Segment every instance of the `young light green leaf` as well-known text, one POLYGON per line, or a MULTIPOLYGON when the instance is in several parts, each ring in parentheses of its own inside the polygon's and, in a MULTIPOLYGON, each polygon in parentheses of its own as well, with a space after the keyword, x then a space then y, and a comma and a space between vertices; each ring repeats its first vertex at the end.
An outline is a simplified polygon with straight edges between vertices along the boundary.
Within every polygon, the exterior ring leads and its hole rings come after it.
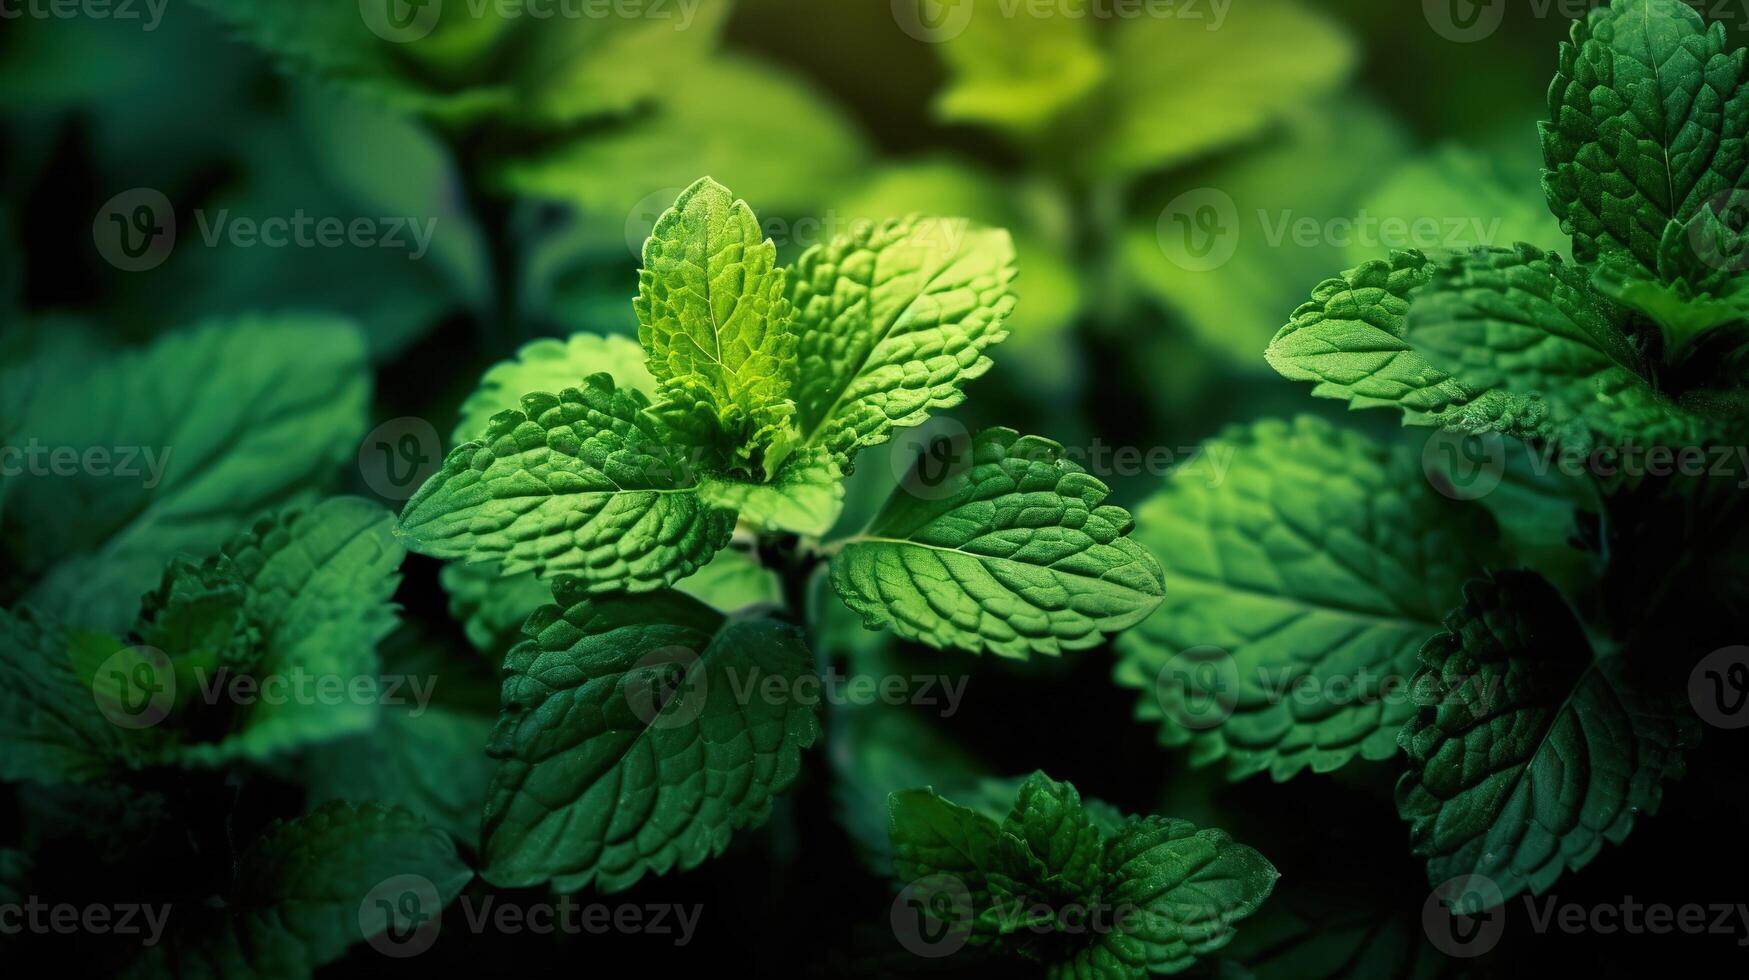
POLYGON ((788 431, 795 406, 789 399, 796 370, 792 311, 785 293, 785 271, 776 261, 776 246, 764 235, 751 207, 707 176, 690 186, 660 219, 645 246, 635 307, 639 322, 639 340, 649 353, 649 369, 663 390, 665 415, 700 446, 720 432, 737 468, 756 478, 769 478, 788 446, 788 431))
POLYGON ((1070 150, 1086 159, 1085 170, 1102 175, 1135 175, 1170 166, 1255 136, 1343 83, 1356 60, 1355 46, 1335 20, 1295 0, 1266 0, 1229 6, 1223 22, 1189 16, 1130 18, 1113 27, 1103 111, 1086 114, 1092 130, 1070 150), (1238 63, 1248 66, 1244 85, 1230 84, 1227 67, 1238 63))
POLYGON ((1011 286, 1015 273, 1012 241, 1004 230, 975 229, 958 219, 913 217, 865 227, 808 250, 799 260, 789 283, 800 341, 796 415, 804 445, 824 447, 847 467, 858 449, 887 441, 895 428, 920 425, 932 412, 958 405, 965 397, 960 387, 990 368, 984 350, 1007 337, 1005 321, 1015 306, 1011 286))
POLYGON ((986 430, 973 439, 959 468, 931 487, 919 478, 901 486, 864 532, 848 540, 831 560, 831 583, 837 594, 873 628, 888 627, 903 637, 941 649, 987 650, 1014 658, 1088 648, 1141 620, 1160 603, 1164 588, 1159 562, 1128 536, 1133 521, 1123 508, 1103 504, 1109 488, 1064 458, 1060 444, 999 428, 986 430))
POLYGON ((605 892, 626 888, 647 874, 690 869, 722 851, 735 831, 764 823, 775 796, 789 786, 799 772, 800 754, 819 734, 816 710, 794 698, 795 681, 812 673, 812 660, 797 628, 772 620, 730 620, 694 599, 669 590, 642 596, 591 597, 575 580, 561 579, 554 592, 559 605, 544 607, 526 625, 530 639, 512 649, 506 660, 503 713, 491 739, 490 753, 501 761, 485 808, 483 849, 487 879, 505 888, 550 884, 566 892, 592 885, 605 892))
POLYGON ((144 350, 110 355, 79 344, 58 345, 23 367, 37 382, 17 438, 70 450, 95 463, 72 476, 24 475, 10 479, 4 526, 0 534, 10 567, 2 579, 18 584, 34 607, 90 628, 122 633, 133 620, 140 595, 157 586, 167 561, 178 555, 209 555, 263 511, 286 506, 326 483, 358 445, 370 389, 363 340, 353 326, 328 319, 245 319, 210 323, 165 336, 144 350))
POLYGON ((483 375, 479 385, 462 406, 453 437, 457 444, 480 437, 498 413, 520 409, 522 395, 532 392, 555 392, 580 386, 588 376, 604 373, 612 377, 617 387, 653 398, 657 387, 646 367, 646 352, 631 338, 580 332, 563 341, 550 338, 536 340, 519 349, 514 359, 496 364, 483 375))
MULTIPOLYGON (((291 690, 334 677, 350 687, 364 678, 374 682, 379 672, 376 646, 396 626, 396 609, 390 601, 400 581, 398 571, 405 553, 394 533, 394 517, 377 504, 358 498, 331 498, 309 511, 266 518, 225 546, 217 562, 227 563, 246 586, 245 617, 259 644, 251 668, 239 671, 257 681, 261 695, 217 741, 182 744, 167 751, 173 761, 192 766, 217 766, 241 759, 262 760, 300 747, 368 731, 376 722, 377 705, 347 698, 337 704, 297 697, 269 697, 268 679, 291 690)), ((194 696, 222 696, 233 677, 201 670, 192 679, 199 687, 194 696)), ((165 650, 174 664, 191 651, 165 650)))
POLYGON ((316 969, 341 958, 349 947, 391 929, 410 932, 437 918, 473 877, 449 838, 406 810, 378 805, 331 802, 300 818, 274 824, 236 860, 235 880, 223 896, 178 913, 163 944, 148 948, 125 972, 129 977, 292 977, 313 975, 316 969))
POLYGON ((693 59, 670 74, 665 92, 648 110, 607 127, 595 126, 554 146, 512 156, 497 167, 496 181, 512 195, 567 201, 591 218, 611 218, 615 224, 645 203, 657 187, 676 191, 708 173, 769 213, 796 215, 816 214, 838 200, 838 192, 864 168, 870 148, 850 117, 806 78, 750 58, 720 54, 708 59, 693 59))
POLYGON ((1356 758, 1379 760, 1396 754, 1396 733, 1415 709, 1401 696, 1421 645, 1438 630, 1451 596, 1500 555, 1495 524, 1481 507, 1442 497, 1423 476, 1419 459, 1311 417, 1232 428, 1205 448, 1205 457, 1226 468, 1218 480, 1204 467, 1180 468, 1138 512, 1136 538, 1165 565, 1165 604, 1118 642, 1117 683, 1143 691, 1136 717, 1160 722, 1162 744, 1189 747, 1193 764, 1225 761, 1230 780, 1265 772, 1283 781, 1305 770, 1327 773, 1356 758))
POLYGON ((785 531, 818 537, 831 531, 842 509, 844 496, 843 473, 832 454, 821 448, 808 447, 791 454, 767 483, 752 483, 728 477, 704 475, 700 483, 700 498, 708 505, 738 512, 741 520, 765 530, 785 531))
POLYGON ((524 395, 521 410, 500 413, 491 420, 482 439, 452 449, 441 468, 406 505, 399 532, 415 551, 440 558, 495 562, 507 576, 527 571, 576 575, 596 591, 646 591, 667 585, 704 565, 730 539, 735 515, 701 502, 690 461, 668 443, 671 435, 649 411, 646 397, 618 387, 603 373, 584 380, 582 387, 524 395))
MULTIPOLYGON (((1500 899, 1529 889, 1540 895, 1566 870, 1583 868, 1607 842, 1621 843, 1639 815, 1657 811, 1664 781, 1682 775, 1683 753, 1698 738, 1698 724, 1682 700, 1640 690, 1620 657, 1596 658, 1582 628, 1557 592, 1533 572, 1513 572, 1477 579, 1464 588, 1465 603, 1448 618, 1446 631, 1426 643, 1411 691, 1420 711, 1402 730, 1400 741, 1410 762, 1396 789, 1398 812, 1410 823, 1413 850, 1428 859, 1428 879, 1436 884, 1461 876, 1480 876, 1496 885, 1500 899)), ((1481 909, 1457 903, 1454 914, 1473 914, 1481 909)))
POLYGON ((1105 76, 1107 68, 1094 26, 1086 19, 1065 14, 1010 16, 1000 4, 972 4, 966 27, 952 37, 945 37, 938 48, 952 75, 935 99, 934 110, 941 119, 958 122, 980 122, 1006 129, 1022 137, 1035 137, 1060 114, 1089 95, 1105 76))
POLYGON ((1551 209, 1573 236, 1575 256, 1586 263, 1617 256, 1634 260, 1647 270, 1659 269, 1659 244, 1671 222, 1684 226, 1710 204, 1740 186, 1749 160, 1749 90, 1745 90, 1745 50, 1730 43, 1723 23, 1711 24, 1683 0, 1614 0, 1573 25, 1570 42, 1561 44, 1559 70, 1548 92, 1550 120, 1540 125, 1546 166, 1542 183, 1551 209))

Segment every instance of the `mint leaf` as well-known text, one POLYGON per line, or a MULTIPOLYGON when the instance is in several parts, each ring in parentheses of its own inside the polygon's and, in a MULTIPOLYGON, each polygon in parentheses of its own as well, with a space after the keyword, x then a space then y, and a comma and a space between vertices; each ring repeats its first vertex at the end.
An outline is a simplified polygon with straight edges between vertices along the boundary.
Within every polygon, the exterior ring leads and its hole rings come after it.
POLYGON ((522 395, 532 392, 556 392, 581 385, 586 377, 603 373, 612 376, 617 387, 653 398, 657 388, 645 365, 646 353, 634 340, 625 337, 579 332, 562 341, 544 337, 521 347, 513 360, 501 362, 484 372, 478 387, 462 405, 453 438, 458 444, 481 436, 499 412, 520 410, 522 395))
POLYGON ((493 563, 452 562, 441 570, 439 580, 449 599, 448 608, 451 616, 462 623, 465 634, 474 647, 495 661, 501 660, 503 653, 521 638, 521 627, 532 612, 551 601, 551 586, 532 572, 504 576, 493 563))
POLYGON ((836 191, 852 182, 866 163, 869 147, 852 119, 805 78, 777 66, 743 56, 719 54, 708 59, 694 59, 670 72, 662 96, 645 111, 605 127, 594 127, 556 144, 513 156, 496 167, 497 183, 516 196, 568 201, 585 215, 619 221, 651 196, 653 188, 681 189, 706 172, 769 213, 789 215, 813 214, 838 200, 836 191))
POLYGON ((1313 396, 1347 400, 1353 408, 1392 407, 1403 409, 1407 422, 1434 425, 1441 413, 1470 397, 1467 389, 1414 348, 1407 337, 1409 304, 1433 277, 1435 264, 1417 250, 1394 251, 1388 260, 1372 260, 1317 285, 1309 302, 1299 307, 1272 340, 1264 355, 1271 367, 1288 379, 1314 382, 1313 396))
POLYGON ((311 975, 317 968, 340 959, 349 947, 393 927, 410 931, 439 916, 473 877, 449 838, 404 809, 333 801, 302 817, 273 824, 237 859, 234 881, 224 895, 176 914, 166 941, 145 951, 126 973, 138 977, 278 977, 311 975), (415 919, 405 918, 407 897, 413 896, 415 919))
POLYGON ((1396 252, 1389 261, 1372 261, 1320 285, 1271 343, 1265 357, 1286 378, 1316 382, 1313 395, 1346 399, 1354 407, 1399 407, 1408 423, 1477 432, 1496 431, 1526 439, 1546 439, 1585 450, 1599 443, 1620 445, 1633 438, 1683 445, 1704 438, 1709 424, 1703 416, 1659 391, 1650 379, 1650 367, 1631 338, 1627 312, 1593 288, 1584 271, 1530 245, 1476 249, 1434 263, 1416 251, 1396 252))
POLYGON ((708 505, 738 512, 740 519, 756 528, 774 531, 787 531, 816 537, 826 534, 836 523, 843 506, 844 491, 842 471, 832 455, 823 449, 807 448, 790 455, 767 483, 751 483, 731 478, 706 475, 700 481, 700 498, 708 505))
POLYGON ((636 307, 640 340, 649 353, 649 368, 668 402, 663 412, 701 446, 720 431, 738 469, 755 478, 769 477, 787 447, 787 434, 795 404, 788 400, 795 373, 795 344, 789 300, 785 296, 785 270, 777 264, 775 245, 764 235, 750 207, 707 176, 690 186, 660 219, 645 246, 636 307))
POLYGON ((1549 90, 1550 120, 1540 126, 1546 165, 1543 182, 1550 208, 1573 236, 1575 255, 1585 263, 1618 256, 1629 258, 1648 270, 1659 269, 1659 245, 1671 223, 1686 225, 1719 197, 1740 187, 1749 160, 1744 147, 1749 135, 1749 90, 1745 90, 1745 51, 1729 44, 1724 24, 1711 24, 1682 0, 1615 0, 1572 26, 1571 41, 1560 46, 1560 68, 1549 90))
POLYGON ((934 110, 938 117, 949 122, 978 122, 1006 129, 1021 137, 1035 138, 1057 117, 1091 94, 1107 74, 1107 65, 1092 25, 1084 18, 1065 16, 1008 16, 998 4, 973 4, 965 29, 941 41, 939 50, 951 72, 949 82, 935 95, 934 110))
POLYGON ((485 807, 483 851, 488 879, 503 888, 550 884, 565 892, 593 885, 604 892, 625 889, 646 874, 690 869, 724 849, 735 830, 758 826, 768 818, 773 798, 794 782, 801 753, 819 734, 815 710, 792 697, 796 680, 812 674, 812 660, 796 627, 772 620, 729 620, 692 598, 668 590, 643 596, 591 597, 580 583, 562 578, 555 588, 556 606, 543 607, 526 625, 529 638, 506 656, 503 713, 490 741, 490 754, 501 761, 485 807))
MULTIPOLYGON (((1448 618, 1446 631, 1426 643, 1412 689, 1419 712, 1399 735, 1410 764, 1396 791, 1398 811, 1410 824, 1414 853, 1428 858, 1428 878, 1435 884, 1460 876, 1482 875, 1507 899, 1527 889, 1543 894, 1565 870, 1583 868, 1607 842, 1621 843, 1639 813, 1654 814, 1662 796, 1661 782, 1683 774, 1683 753, 1698 738, 1698 725, 1682 700, 1642 691, 1628 674, 1623 657, 1595 657, 1583 630, 1558 593, 1534 572, 1497 573, 1466 585, 1464 604, 1448 618)), ((1473 914, 1478 908, 1454 905, 1455 914, 1473 914)))
POLYGON ((1355 45, 1334 20, 1296 0, 1269 0, 1261 3, 1231 5, 1222 24, 1208 16, 1142 17, 1125 20, 1111 32, 1108 78, 1096 111, 1087 113, 1085 126, 1069 144, 1089 174, 1128 176, 1162 169, 1263 134, 1267 128, 1335 89, 1346 79, 1356 59, 1355 45), (1229 65, 1248 65, 1244 85, 1230 84, 1229 65))
MULTIPOLYGON (((398 616, 390 601, 400 581, 398 571, 405 553, 394 534, 394 517, 375 503, 357 498, 332 498, 305 513, 293 512, 264 519, 228 544, 213 564, 229 564, 246 587, 245 617, 260 642, 249 667, 220 663, 263 684, 270 678, 288 685, 340 682, 349 685, 379 676, 376 646, 394 627, 398 616)), ((173 760, 190 766, 217 766, 241 759, 262 760, 303 746, 369 730, 376 721, 377 705, 348 699, 338 704, 295 697, 276 699, 263 696, 234 718, 217 740, 181 744, 168 752, 173 760)), ((202 690, 222 693, 234 677, 202 669, 191 678, 202 690)), ((172 664, 180 667, 192 651, 167 648, 172 664)), ((178 686, 188 682, 179 668, 178 686)))
MULTIPOLYGON (((95 704, 91 683, 77 674, 71 649, 77 640, 61 626, 40 619, 28 609, 0 610, 0 781, 80 782, 99 778, 135 760, 139 753, 122 728, 110 723, 95 704)), ((105 647, 104 658, 122 648, 112 638, 105 647)))
POLYGON ((133 621, 140 595, 157 586, 171 557, 209 555, 263 511, 289 505, 325 483, 358 448, 370 389, 363 338, 345 322, 319 318, 243 319, 213 322, 162 337, 145 349, 111 354, 74 343, 54 345, 19 368, 33 378, 33 392, 13 442, 73 450, 81 459, 98 450, 108 462, 71 476, 26 473, 9 479, 0 548, 7 556, 0 594, 22 595, 35 607, 86 627, 120 633, 133 621))
POLYGON ((677 590, 692 596, 724 613, 732 613, 757 605, 776 606, 782 602, 781 585, 775 573, 763 567, 751 553, 737 548, 726 548, 718 553, 703 569, 677 586, 677 590))
POLYGON ((966 466, 920 497, 921 484, 901 486, 863 533, 847 540, 830 562, 832 588, 873 629, 889 627, 902 637, 942 649, 955 648, 1019 658, 1088 648, 1141 620, 1159 604, 1163 591, 1160 565, 1144 548, 1127 537, 1133 521, 1123 508, 1103 504, 1109 488, 1067 460, 1059 444, 999 428, 985 430, 972 440, 966 466))
POLYGON ((965 398, 959 387, 990 368, 985 349, 1007 337, 1005 322, 1015 305, 1010 283, 1015 275, 1012 243, 1006 231, 974 228, 958 219, 913 217, 865 227, 808 250, 798 261, 790 280, 790 299, 795 311, 800 366, 796 417, 804 444, 822 446, 847 467, 858 449, 887 441, 895 428, 920 425, 932 412, 958 405, 965 398))
POLYGON ((1306 770, 1327 773, 1357 758, 1381 760, 1396 754, 1396 734, 1415 709, 1402 694, 1422 643, 1439 631, 1444 612, 1465 581, 1499 558, 1498 531, 1485 510, 1440 496, 1422 475, 1419 459, 1310 417, 1230 428, 1205 448, 1206 457, 1227 466, 1220 480, 1211 480, 1206 466, 1178 469, 1138 511, 1136 538, 1165 565, 1165 603, 1118 642, 1117 683, 1143 691, 1136 717, 1161 723, 1160 740, 1167 746, 1189 746, 1193 764, 1225 761, 1232 781, 1265 772, 1279 782, 1306 770))
POLYGON ((1533 247, 1522 244, 1513 249, 1476 249, 1442 267, 1410 311, 1408 334, 1416 349, 1450 371, 1472 394, 1454 413, 1454 423, 1465 429, 1540 436, 1582 448, 1596 444, 1621 445, 1634 438, 1681 446, 1703 439, 1705 422, 1658 391, 1649 379, 1649 367, 1629 337, 1626 313, 1592 288, 1587 273, 1533 247))
MULTIPOLYGON (((305 756, 298 767, 312 806, 332 800, 367 800, 402 807, 474 849, 478 846, 480 815, 493 767, 484 750, 493 724, 489 719, 419 704, 382 707, 376 726, 367 734, 319 746, 305 756)), ((397 695, 411 701, 418 695, 403 688, 397 695)))
POLYGON ((521 410, 496 414, 482 439, 452 449, 441 468, 406 505, 399 532, 415 551, 440 558, 496 562, 504 575, 528 571, 577 575, 596 591, 646 591, 667 585, 699 568, 728 541, 735 520, 732 512, 711 508, 700 500, 690 463, 666 443, 670 435, 648 411, 648 399, 635 391, 616 388, 609 375, 587 377, 581 387, 523 395, 521 410))
POLYGON ((1036 773, 1024 780, 1011 810, 1000 820, 942 799, 931 790, 901 790, 889 799, 896 876, 925 897, 957 897, 953 927, 971 948, 1005 953, 1043 963, 1051 976, 1138 978, 1181 970, 1232 940, 1234 923, 1254 912, 1269 895, 1279 874, 1262 855, 1217 830, 1200 830, 1188 821, 1156 816, 1107 819, 1085 804, 1073 787, 1036 773), (1089 921, 1109 922, 1110 928, 1088 928, 1089 921))

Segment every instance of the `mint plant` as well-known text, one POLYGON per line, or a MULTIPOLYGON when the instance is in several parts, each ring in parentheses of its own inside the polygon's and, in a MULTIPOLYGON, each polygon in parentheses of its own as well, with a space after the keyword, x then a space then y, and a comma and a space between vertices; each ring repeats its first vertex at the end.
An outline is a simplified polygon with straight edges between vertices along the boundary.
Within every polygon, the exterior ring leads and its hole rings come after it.
POLYGON ((463 414, 484 424, 408 502, 398 532, 414 551, 459 562, 444 575, 460 612, 480 620, 472 635, 489 644, 503 638, 502 620, 523 615, 522 639, 504 654, 504 708, 489 747, 499 764, 484 807, 485 877, 502 886, 621 889, 647 874, 690 868, 723 849, 734 831, 763 823, 820 732, 814 708, 791 695, 816 668, 807 644, 810 593, 818 576, 870 627, 934 647, 1021 658, 1089 648, 1147 616, 1163 596, 1159 563, 1129 538, 1130 515, 1104 502, 1108 489, 1065 458, 1060 444, 990 428, 957 448, 965 457, 923 496, 902 485, 864 530, 823 542, 842 510, 843 480, 861 452, 963 400, 962 385, 984 373, 1013 306, 1014 257, 1006 233, 916 215, 867 227, 813 248, 786 270, 748 205, 708 177, 687 188, 654 227, 638 283, 639 343, 587 336, 536 346, 489 372, 463 414), (532 577, 549 579, 553 604, 516 609, 541 587, 532 577), (742 694, 750 679, 778 682, 774 697, 742 694), (706 588, 681 591, 708 568, 706 588))
POLYGON ((1615 0, 1575 24, 1561 51, 1542 132, 1546 201, 1573 243, 1571 258, 1526 245, 1380 257, 1320 284, 1270 343, 1266 360, 1279 372, 1355 409, 1391 409, 1431 436, 1421 452, 1310 418, 1234 427, 1220 438, 1235 460, 1220 487, 1177 476, 1138 512, 1138 539, 1163 559, 1169 598, 1149 620, 1121 639, 1118 683, 1148 691, 1137 714, 1161 723, 1161 741, 1238 780, 1266 771, 1274 780, 1400 758, 1395 802, 1431 883, 1486 881, 1451 898, 1452 912, 1469 915, 1526 891, 1542 894, 1655 812, 1701 732, 1686 695, 1689 672, 1743 615, 1743 472, 1720 468, 1749 430, 1743 361, 1749 313, 1742 216, 1749 110, 1745 50, 1679 0, 1615 0), (1580 469, 1542 467, 1556 456, 1583 461, 1580 469))

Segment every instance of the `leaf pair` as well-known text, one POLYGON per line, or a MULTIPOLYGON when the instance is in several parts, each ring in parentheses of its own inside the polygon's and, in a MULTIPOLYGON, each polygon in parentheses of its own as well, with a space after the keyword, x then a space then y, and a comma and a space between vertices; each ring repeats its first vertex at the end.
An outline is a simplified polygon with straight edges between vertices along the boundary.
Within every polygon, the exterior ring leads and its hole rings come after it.
POLYGON ((1045 964, 1051 977, 1083 976, 1137 978, 1181 970, 1232 940, 1234 923, 1255 911, 1271 891, 1279 874, 1262 855, 1218 830, 1200 830, 1187 821, 1157 816, 1121 818, 1104 805, 1084 804, 1074 787, 1036 772, 1022 783, 1010 811, 1000 819, 944 800, 929 788, 900 791, 890 796, 890 829, 897 877, 906 885, 894 910, 895 928, 906 914, 918 916, 916 931, 943 955, 961 948, 1026 957, 1045 964))

